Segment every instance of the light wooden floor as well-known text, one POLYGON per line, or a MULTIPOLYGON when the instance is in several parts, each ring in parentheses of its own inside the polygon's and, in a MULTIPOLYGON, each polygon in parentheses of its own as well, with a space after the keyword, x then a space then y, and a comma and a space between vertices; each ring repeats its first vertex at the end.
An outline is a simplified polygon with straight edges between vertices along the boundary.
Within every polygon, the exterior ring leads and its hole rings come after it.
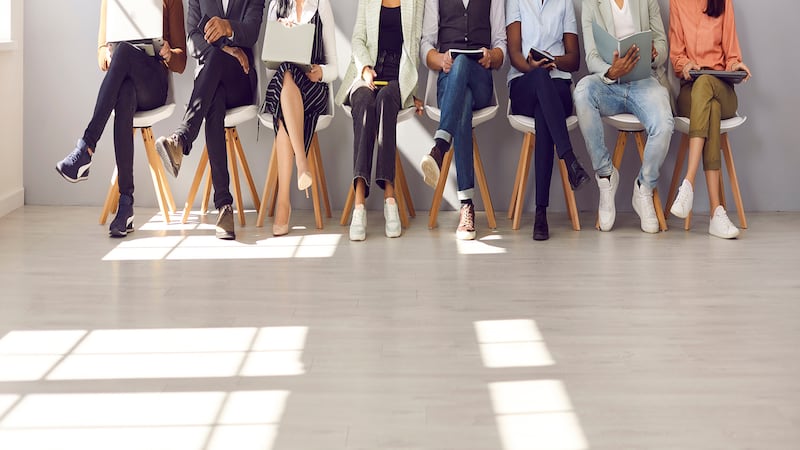
POLYGON ((137 209, 137 231, 125 240, 111 240, 96 222, 99 208, 26 207, 0 219, 0 449, 70 450, 431 449, 800 449, 800 214, 753 214, 739 240, 726 242, 706 235, 708 219, 697 215, 693 231, 684 232, 673 218, 670 231, 653 236, 640 232, 636 216, 622 213, 613 233, 592 230, 593 214, 582 214, 583 232, 572 232, 564 214, 550 213, 551 241, 532 242, 530 214, 517 233, 498 215, 499 230, 489 232, 483 214, 478 214, 479 242, 455 242, 456 212, 440 214, 440 229, 429 231, 421 214, 400 239, 384 239, 382 213, 370 210, 367 242, 349 243, 346 228, 329 219, 323 231, 314 230, 310 212, 294 211, 293 224, 309 227, 275 239, 248 214, 249 226, 237 228, 238 242, 217 242, 208 226, 163 226, 153 210, 137 209))

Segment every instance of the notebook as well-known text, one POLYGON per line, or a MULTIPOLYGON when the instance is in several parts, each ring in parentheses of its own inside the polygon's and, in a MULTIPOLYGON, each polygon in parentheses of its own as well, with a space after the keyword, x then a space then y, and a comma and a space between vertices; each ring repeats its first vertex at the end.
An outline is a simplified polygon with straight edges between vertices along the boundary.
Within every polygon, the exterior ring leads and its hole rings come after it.
POLYGON ((157 55, 163 43, 163 0, 108 0, 106 16, 106 41, 112 44, 112 52, 114 43, 123 42, 128 42, 144 51, 151 56, 157 55))
POLYGON ((748 72, 742 71, 725 71, 717 70, 704 69, 700 70, 690 70, 689 74, 694 81, 700 76, 705 74, 714 76, 728 82, 736 84, 742 82, 744 78, 746 78, 748 72))
POLYGON ((647 78, 651 75, 651 69, 652 33, 650 30, 635 33, 622 39, 618 39, 610 34, 600 26, 597 22, 593 22, 593 34, 597 50, 600 56, 607 64, 612 64, 613 60, 613 52, 618 51, 620 57, 624 56, 634 43, 639 49, 639 53, 640 59, 632 71, 619 79, 620 82, 627 82, 636 81, 647 78))
POLYGON ((305 71, 310 70, 315 30, 315 25, 310 23, 298 24, 288 27, 277 21, 267 21, 261 59, 269 70, 276 70, 282 62, 289 62, 297 65, 305 71))

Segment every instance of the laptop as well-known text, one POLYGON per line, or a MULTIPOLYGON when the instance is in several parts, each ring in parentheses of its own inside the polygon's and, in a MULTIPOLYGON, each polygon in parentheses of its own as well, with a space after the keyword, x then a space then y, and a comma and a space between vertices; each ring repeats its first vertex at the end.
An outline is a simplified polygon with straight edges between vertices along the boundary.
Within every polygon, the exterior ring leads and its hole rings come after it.
POLYGON ((112 44, 112 52, 115 43, 127 42, 139 48, 150 56, 155 56, 159 54, 163 41, 163 0, 108 0, 106 15, 106 41, 112 44))
POLYGON ((693 81, 695 80, 700 76, 705 74, 714 76, 728 82, 735 84, 742 82, 747 75, 747 72, 743 71, 725 71, 706 69, 699 70, 690 70, 689 74, 693 81))
POLYGON ((315 25, 310 23, 302 24, 296 24, 292 27, 288 27, 277 21, 268 21, 266 26, 264 42, 262 50, 262 60, 268 69, 276 70, 282 62, 289 62, 297 65, 305 71, 310 70, 315 30, 315 25))

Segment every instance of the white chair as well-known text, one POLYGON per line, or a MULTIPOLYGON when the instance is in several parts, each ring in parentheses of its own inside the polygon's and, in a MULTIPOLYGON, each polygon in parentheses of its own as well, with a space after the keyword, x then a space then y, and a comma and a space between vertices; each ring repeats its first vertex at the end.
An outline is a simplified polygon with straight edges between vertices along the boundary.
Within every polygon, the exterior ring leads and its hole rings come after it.
MULTIPOLYGON (((323 221, 320 202, 324 202, 326 217, 331 218, 332 216, 325 174, 318 139, 318 132, 330 126, 334 117, 334 110, 333 87, 329 82, 328 109, 328 114, 324 114, 319 117, 311 142, 308 154, 308 162, 313 182, 311 186, 316 228, 323 229, 323 221)), ((264 189, 262 195, 263 201, 259 210, 257 226, 262 227, 267 214, 273 217, 277 199, 277 187, 278 179, 276 139, 274 140, 264 189)), ((268 113, 261 113, 257 116, 263 125, 274 131, 273 116, 268 113)))
MULTIPOLYGON (((247 160, 242 147, 236 127, 256 117, 258 109, 257 105, 246 105, 240 107, 232 108, 226 111, 224 122, 226 145, 229 168, 234 190, 233 194, 238 214, 239 221, 242 226, 246 224, 239 177, 238 167, 240 164, 249 186, 254 205, 257 211, 260 207, 260 202, 247 160)), ((207 171, 207 178, 201 205, 200 214, 207 214, 212 184, 207 144, 203 150, 185 205, 182 223, 186 223, 189 217, 193 203, 203 176, 207 171)))
MULTIPOLYGON (((633 134, 641 161, 644 157, 645 137, 644 126, 635 115, 626 113, 608 116, 602 117, 603 122, 615 128, 618 132, 618 137, 612 159, 612 162, 615 168, 619 169, 627 142, 628 134, 633 134)), ((653 189, 653 196, 654 207, 661 231, 667 231, 667 226, 666 221, 657 189, 653 189)), ((599 230, 599 217, 595 227, 599 230)))
MULTIPOLYGON (((175 202, 168 184, 164 168, 159 156, 155 148, 155 140, 152 130, 153 125, 172 116, 176 106, 174 97, 173 80, 171 72, 168 77, 168 91, 165 105, 151 110, 134 113, 133 128, 134 136, 137 129, 141 131, 151 176, 159 207, 166 223, 170 223, 170 212, 176 212, 175 202)), ((100 225, 105 224, 109 214, 116 212, 120 195, 118 185, 118 169, 115 165, 110 181, 110 185, 99 220, 100 225)))
MULTIPOLYGON (((496 91, 493 86, 493 96, 491 104, 484 108, 474 111, 472 117, 472 125, 473 155, 476 181, 479 188, 486 212, 488 223, 490 229, 496 229, 496 221, 483 166, 480 156, 477 140, 474 130, 477 126, 491 119, 496 115, 498 108, 496 91)), ((429 216, 429 229, 436 228, 438 212, 440 207, 449 170, 453 157, 454 150, 452 147, 444 156, 438 183, 435 189, 429 216)), ((425 95, 425 109, 428 117, 439 123, 442 113, 438 107, 437 88, 438 72, 429 69, 425 95)))
MULTIPOLYGON (((523 115, 516 115, 511 113, 511 101, 509 100, 507 115, 509 122, 514 129, 525 133, 520 153, 520 158, 508 210, 508 218, 512 220, 512 230, 519 230, 527 182, 531 162, 531 157, 534 150, 536 127, 535 118, 523 115)), ((557 159, 568 212, 574 231, 580 231, 580 222, 574 193, 569 182, 567 168, 563 160, 557 159)), ((574 114, 566 118, 566 126, 568 131, 574 130, 578 124, 578 119, 574 114)))
MULTIPOLYGON (((739 115, 731 118, 722 120, 720 130, 721 136, 722 154, 725 160, 741 228, 747 228, 747 224, 732 153, 728 136, 728 132, 744 124, 747 118, 739 115)), ((677 188, 682 180, 681 176, 688 149, 690 120, 686 117, 675 117, 675 130, 680 132, 682 136, 670 186, 666 208, 668 215, 675 198, 677 188)), ((725 208, 725 201, 723 180, 720 175, 720 196, 721 203, 725 208)), ((691 211, 684 221, 685 231, 691 228, 691 211)))
MULTIPOLYGON (((401 224, 406 229, 409 225, 409 221, 408 217, 416 217, 415 211, 400 157, 399 148, 395 153, 395 182, 394 186, 398 205, 400 213, 401 224)), ((351 181, 345 205, 340 220, 340 225, 347 225, 350 217, 355 199, 355 191, 351 181)), ((398 124, 412 118, 415 112, 416 108, 413 107, 400 110, 396 119, 398 124)), ((342 108, 347 116, 352 118, 352 109, 350 105, 342 105, 342 108)))

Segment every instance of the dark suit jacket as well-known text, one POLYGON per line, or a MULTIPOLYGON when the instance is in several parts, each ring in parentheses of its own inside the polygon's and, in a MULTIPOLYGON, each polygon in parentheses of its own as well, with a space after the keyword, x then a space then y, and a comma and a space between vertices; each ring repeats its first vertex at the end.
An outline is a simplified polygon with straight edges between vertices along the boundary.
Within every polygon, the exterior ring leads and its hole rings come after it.
POLYGON ((263 18, 263 12, 265 5, 265 0, 229 0, 228 15, 223 12, 222 0, 188 0, 188 6, 187 25, 189 50, 191 55, 198 60, 198 65, 204 64, 205 57, 213 46, 204 40, 204 31, 198 27, 204 15, 209 18, 218 17, 229 20, 234 33, 232 39, 223 38, 212 45, 216 46, 228 45, 242 48, 248 56, 253 67, 253 49, 258 39, 263 18))

